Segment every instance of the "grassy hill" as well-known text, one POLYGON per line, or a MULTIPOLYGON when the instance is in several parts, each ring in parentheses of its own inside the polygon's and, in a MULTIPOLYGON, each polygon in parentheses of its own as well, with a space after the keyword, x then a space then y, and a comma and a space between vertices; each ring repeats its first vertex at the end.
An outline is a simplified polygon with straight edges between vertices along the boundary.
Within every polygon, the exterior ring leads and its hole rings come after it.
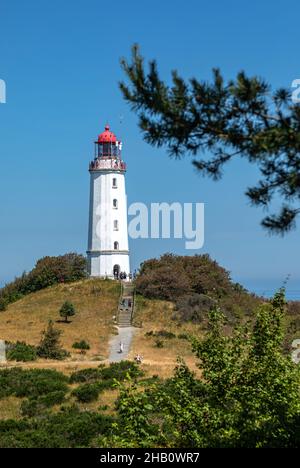
POLYGON ((61 341, 64 348, 72 354, 72 358, 79 358, 79 353, 72 349, 72 344, 83 339, 89 342, 91 348, 87 353, 84 359, 105 359, 108 354, 108 340, 114 329, 112 318, 116 313, 120 292, 120 285, 116 282, 97 279, 88 279, 73 283, 56 285, 28 295, 16 302, 9 305, 7 310, 0 312, 0 338, 10 342, 23 341, 29 344, 37 345, 41 337, 41 333, 46 327, 49 320, 53 320, 56 327, 62 331, 61 341), (62 323, 59 314, 60 306, 67 300, 71 301, 76 309, 76 314, 69 323, 62 323))
MULTIPOLYGON (((21 364, 27 367, 40 367, 45 366, 64 370, 68 373, 77 368, 75 363, 81 362, 80 366, 91 366, 94 360, 96 366, 101 361, 108 358, 110 337, 117 332, 112 318, 116 314, 120 293, 120 284, 114 281, 97 279, 87 279, 73 283, 56 285, 28 295, 8 306, 7 310, 0 312, 0 338, 11 342, 22 341, 32 345, 37 345, 41 338, 41 333, 46 327, 49 320, 53 320, 55 327, 62 331, 61 341, 63 348, 71 353, 71 357, 65 362, 40 360, 36 362, 21 364), (76 309, 76 315, 71 317, 71 323, 63 323, 59 314, 60 306, 67 300, 71 301, 76 309), (72 348, 73 343, 84 339, 89 343, 91 348, 84 356, 72 348)), ((144 358, 144 367, 147 374, 151 375, 155 374, 164 377, 171 375, 176 363, 178 356, 183 357, 194 368, 194 360, 189 343, 186 339, 186 334, 191 333, 197 335, 201 332, 200 327, 192 323, 180 324, 172 319, 174 305, 168 301, 149 299, 138 296, 135 320, 137 327, 130 353, 129 359, 133 359, 136 354, 142 354, 144 358)))

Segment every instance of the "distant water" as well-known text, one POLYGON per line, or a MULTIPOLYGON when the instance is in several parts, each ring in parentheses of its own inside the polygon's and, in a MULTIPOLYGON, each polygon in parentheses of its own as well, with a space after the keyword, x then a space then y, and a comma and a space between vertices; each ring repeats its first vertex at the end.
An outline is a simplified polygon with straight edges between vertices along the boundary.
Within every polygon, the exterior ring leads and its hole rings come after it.
MULTIPOLYGON (((279 288, 283 286, 284 280, 252 280, 248 280, 240 281, 249 291, 261 296, 268 298, 272 297, 279 288)), ((286 298, 289 300, 300 300, 300 279, 290 279, 285 286, 286 290, 286 298)))

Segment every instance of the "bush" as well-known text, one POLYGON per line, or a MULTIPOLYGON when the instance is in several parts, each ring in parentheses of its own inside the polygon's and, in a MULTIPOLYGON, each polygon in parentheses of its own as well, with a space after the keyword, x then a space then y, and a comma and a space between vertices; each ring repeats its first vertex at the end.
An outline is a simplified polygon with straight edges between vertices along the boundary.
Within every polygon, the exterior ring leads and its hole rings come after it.
POLYGON ((97 383, 94 383, 90 384, 84 384, 73 390, 72 394, 76 397, 78 401, 84 403, 88 403, 97 400, 98 397, 100 392, 100 388, 98 384, 97 383))
POLYGON ((86 411, 81 411, 75 407, 62 410, 56 414, 47 414, 38 420, 14 421, 0 421, 0 448, 7 448, 11 447, 20 448, 65 448, 88 447, 94 438, 103 435, 108 435, 111 431, 112 423, 115 421, 110 417, 86 411))
POLYGON ((164 342, 162 340, 158 339, 156 339, 155 342, 155 346, 158 348, 163 348, 164 346, 164 342))
POLYGON ((45 410, 55 405, 63 403, 65 398, 65 390, 58 390, 53 392, 52 392, 40 397, 36 398, 29 398, 28 400, 24 400, 21 405, 21 411, 23 416, 34 417, 45 413, 45 410))
POLYGON ((98 367, 101 371, 101 375, 102 379, 106 380, 111 379, 115 379, 118 381, 122 381, 126 379, 127 375, 131 377, 138 377, 143 375, 143 372, 136 363, 131 361, 123 360, 123 361, 111 363, 108 368, 102 365, 98 367))
POLYGON ((157 332, 152 331, 145 333, 145 336, 148 337, 160 337, 168 339, 172 339, 176 338, 176 335, 173 333, 165 330, 161 330, 159 331, 155 331, 157 332))
POLYGON ((97 382, 100 384, 107 385, 107 388, 114 386, 114 378, 118 381, 122 381, 126 379, 127 375, 133 378, 141 376, 144 374, 136 363, 129 361, 124 360, 116 363, 112 363, 107 367, 103 365, 100 365, 99 368, 94 368, 84 369, 74 372, 70 377, 70 383, 93 383, 97 382))
POLYGON ((24 342, 17 342, 15 343, 8 343, 7 346, 7 359, 10 361, 20 361, 24 362, 35 361, 37 358, 37 350, 35 346, 29 345, 24 342))
POLYGON ((3 298, 0 297, 0 312, 5 311, 7 308, 7 301, 3 298))
POLYGON ((182 334, 178 334, 178 339, 187 340, 189 340, 189 335, 185 333, 180 333, 182 334))
POLYGON ((74 349, 78 349, 82 351, 89 350, 90 348, 90 347, 89 343, 84 340, 79 341, 81 342, 77 342, 73 343, 72 348, 74 349))
POLYGON ((68 378, 61 373, 54 370, 46 369, 36 369, 24 370, 20 368, 14 368, 12 369, 5 369, 0 371, 0 398, 12 395, 19 397, 26 397, 35 398, 59 391, 66 393, 68 389, 67 384, 68 378))
POLYGON ((71 384, 76 383, 81 383, 94 382, 100 380, 102 377, 101 370, 97 368, 91 368, 87 369, 83 369, 75 372, 71 374, 70 378, 70 382, 71 384))
POLYGON ((71 355, 67 351, 62 348, 60 342, 60 337, 62 332, 59 330, 54 328, 52 321, 49 321, 47 329, 42 333, 42 338, 40 343, 37 349, 38 356, 47 359, 62 360, 71 355))
MULTIPOLYGON (((223 268, 215 261, 211 259, 209 255, 181 256, 166 254, 157 259, 152 259, 145 261, 142 265, 136 280, 136 291, 145 297, 172 301, 177 303, 182 298, 196 295, 209 296, 211 301, 217 301, 224 312, 233 322, 237 315, 242 311, 243 316, 252 314, 261 301, 258 297, 253 294, 248 293, 242 286, 232 282, 228 271, 223 268)), ((181 313, 183 322, 188 315, 192 318, 187 319, 199 323, 202 319, 202 313, 197 310, 192 310, 193 306, 189 305, 189 311, 185 313, 181 313)), ((210 305, 205 303, 204 297, 202 297, 201 310, 204 306, 204 314, 210 309, 210 305)))
POLYGON ((168 300, 172 300, 186 293, 190 290, 190 285, 187 277, 182 269, 177 269, 174 271, 171 266, 163 265, 160 268, 152 270, 146 270, 141 274, 140 274, 136 280, 136 288, 137 292, 148 298, 152 298, 168 300))
POLYGON ((176 301, 176 311, 173 317, 181 322, 185 322, 190 321, 194 323, 201 323, 208 320, 208 314, 211 309, 215 306, 216 302, 208 296, 201 294, 194 293, 194 294, 187 295, 180 298, 176 301))

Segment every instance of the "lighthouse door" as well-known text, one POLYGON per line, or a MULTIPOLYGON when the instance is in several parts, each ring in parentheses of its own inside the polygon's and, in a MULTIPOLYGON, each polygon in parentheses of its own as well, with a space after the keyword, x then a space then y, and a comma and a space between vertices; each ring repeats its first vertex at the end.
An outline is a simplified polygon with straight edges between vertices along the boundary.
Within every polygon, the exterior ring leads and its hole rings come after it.
POLYGON ((118 265, 114 265, 113 270, 113 274, 116 279, 120 278, 119 277, 120 271, 120 266, 118 265))

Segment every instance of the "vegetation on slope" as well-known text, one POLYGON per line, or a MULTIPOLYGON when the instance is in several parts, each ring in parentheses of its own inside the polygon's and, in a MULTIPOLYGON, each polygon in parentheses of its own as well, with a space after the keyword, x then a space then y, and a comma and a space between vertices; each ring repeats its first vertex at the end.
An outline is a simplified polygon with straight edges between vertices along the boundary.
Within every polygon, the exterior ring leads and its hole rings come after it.
POLYGON ((80 280, 86 278, 86 259, 81 255, 74 253, 69 253, 62 256, 54 257, 45 257, 39 260, 38 261, 33 269, 28 273, 24 273, 21 277, 17 278, 0 290, 0 310, 5 310, 7 304, 14 302, 26 295, 59 283, 68 283, 80 280))
POLYGON ((208 255, 182 256, 166 254, 157 259, 150 259, 143 263, 136 281, 137 292, 148 298, 173 301, 176 305, 177 312, 175 317, 180 321, 191 321, 195 323, 200 323, 207 320, 209 310, 217 304, 221 307, 230 323, 235 323, 236 320, 248 315, 252 315, 254 310, 260 302, 259 298, 245 290, 240 284, 232 282, 229 273, 208 255))

